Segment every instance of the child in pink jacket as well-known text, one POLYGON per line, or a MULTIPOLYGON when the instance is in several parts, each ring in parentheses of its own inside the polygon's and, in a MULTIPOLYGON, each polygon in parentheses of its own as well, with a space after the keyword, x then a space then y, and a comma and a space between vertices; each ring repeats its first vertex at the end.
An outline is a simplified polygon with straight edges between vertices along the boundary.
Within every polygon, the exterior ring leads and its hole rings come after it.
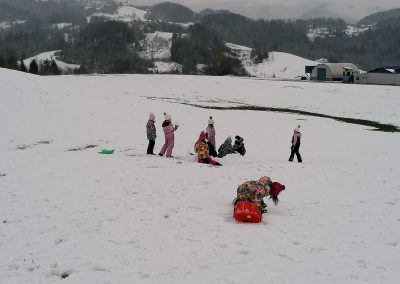
POLYGON ((174 133, 177 129, 178 128, 178 124, 174 125, 172 124, 171 119, 171 115, 169 114, 164 113, 165 119, 162 125, 165 137, 165 142, 159 154, 159 156, 163 156, 166 152, 166 157, 172 157, 172 152, 174 145, 174 133))

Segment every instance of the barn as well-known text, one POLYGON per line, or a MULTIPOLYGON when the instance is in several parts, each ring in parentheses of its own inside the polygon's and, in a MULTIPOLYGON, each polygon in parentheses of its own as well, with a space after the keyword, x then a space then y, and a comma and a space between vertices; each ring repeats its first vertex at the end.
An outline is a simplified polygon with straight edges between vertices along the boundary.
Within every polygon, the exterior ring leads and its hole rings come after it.
POLYGON ((322 63, 313 67, 310 78, 311 80, 326 81, 343 81, 345 77, 347 80, 352 80, 352 78, 360 73, 358 67, 351 63, 322 63))
POLYGON ((389 85, 393 85, 400 86, 400 67, 398 66, 396 67, 381 67, 374 69, 355 77, 355 83, 368 84, 389 85))

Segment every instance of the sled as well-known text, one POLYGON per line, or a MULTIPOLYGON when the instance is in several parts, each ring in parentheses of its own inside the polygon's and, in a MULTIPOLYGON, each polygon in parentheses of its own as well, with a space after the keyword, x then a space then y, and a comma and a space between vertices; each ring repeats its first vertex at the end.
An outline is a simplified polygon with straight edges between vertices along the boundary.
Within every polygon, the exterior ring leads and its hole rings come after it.
POLYGON ((243 201, 238 201, 235 206, 234 211, 233 217, 238 221, 243 222, 257 223, 261 222, 262 216, 257 203, 253 202, 243 201))
POLYGON ((97 153, 101 154, 113 154, 115 150, 113 149, 103 149, 97 153))

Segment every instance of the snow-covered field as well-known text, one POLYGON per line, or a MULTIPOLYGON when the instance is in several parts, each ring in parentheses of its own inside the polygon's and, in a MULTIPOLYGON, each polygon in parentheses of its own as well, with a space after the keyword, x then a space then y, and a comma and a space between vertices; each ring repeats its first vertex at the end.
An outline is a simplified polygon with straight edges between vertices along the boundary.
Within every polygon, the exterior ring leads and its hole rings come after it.
POLYGON ((0 284, 19 283, 234 283, 399 283, 400 277, 397 267, 400 245, 400 185, 399 180, 400 134, 372 131, 368 127, 322 118, 285 113, 204 109, 181 104, 189 103, 213 106, 231 106, 240 103, 255 105, 297 109, 340 116, 374 120, 400 126, 400 99, 398 87, 275 81, 228 77, 152 75, 76 76, 42 77, 0 69, 0 146, 2 150, 0 165, 0 284), (232 220, 232 202, 239 183, 265 175, 286 185, 277 207, 268 201, 268 211, 261 224, 241 224, 232 220), (245 157, 231 156, 218 160, 224 165, 219 168, 197 164, 189 153, 201 130, 205 128, 209 114, 214 116, 218 145, 229 135, 239 134, 244 137, 247 153, 245 157), (157 134, 156 151, 160 150, 163 140, 161 125, 164 111, 172 114, 173 120, 181 122, 175 138, 174 159, 146 156, 145 126, 149 110, 156 114, 157 134), (297 124, 302 124, 303 135, 302 146, 303 164, 287 162, 292 131, 297 124), (101 148, 116 149, 114 155, 101 155, 97 153, 101 148))

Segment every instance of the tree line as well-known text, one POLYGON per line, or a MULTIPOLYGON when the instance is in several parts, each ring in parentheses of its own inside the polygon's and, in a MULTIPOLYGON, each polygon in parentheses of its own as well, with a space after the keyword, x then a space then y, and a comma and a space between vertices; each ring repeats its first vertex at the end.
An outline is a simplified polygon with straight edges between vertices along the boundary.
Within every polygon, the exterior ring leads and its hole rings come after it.
POLYGON ((50 60, 47 59, 38 63, 35 59, 31 60, 29 66, 26 66, 23 60, 18 61, 13 55, 6 57, 2 57, 0 54, 0 67, 3 68, 11 69, 34 74, 43 75, 61 75, 62 73, 54 59, 50 60))
MULTIPOLYGON (((247 75, 240 61, 230 49, 225 46, 225 41, 251 47, 251 55, 254 62, 259 63, 266 59, 271 51, 287 52, 313 60, 325 57, 330 62, 351 62, 366 70, 385 65, 400 65, 400 35, 397 31, 400 26, 399 18, 392 18, 381 21, 374 27, 363 33, 351 37, 345 34, 347 24, 341 19, 283 20, 254 20, 226 11, 206 11, 200 16, 196 16, 197 22, 188 28, 162 21, 124 23, 112 21, 99 17, 92 17, 91 23, 79 23, 63 29, 54 28, 49 23, 49 18, 31 20, 4 30, 0 30, 0 56, 2 56, 2 66, 9 66, 14 69, 11 58, 16 62, 45 51, 54 50, 62 50, 62 60, 82 66, 76 73, 147 73, 153 62, 142 58, 138 55, 142 48, 142 44, 146 33, 157 31, 173 32, 171 54, 171 61, 182 64, 184 73, 188 74, 235 75, 247 75), (306 35, 310 28, 326 27, 330 32, 331 36, 310 41, 306 35)), ((191 16, 191 12, 180 7, 181 11, 187 11, 181 15, 191 16)), ((118 7, 110 5, 107 9, 113 10, 118 7)), ((27 0, 14 0, 20 4, 27 0)), ((7 4, 12 0, 0 0, 7 4)), ((54 13, 52 17, 58 17, 54 13)))

